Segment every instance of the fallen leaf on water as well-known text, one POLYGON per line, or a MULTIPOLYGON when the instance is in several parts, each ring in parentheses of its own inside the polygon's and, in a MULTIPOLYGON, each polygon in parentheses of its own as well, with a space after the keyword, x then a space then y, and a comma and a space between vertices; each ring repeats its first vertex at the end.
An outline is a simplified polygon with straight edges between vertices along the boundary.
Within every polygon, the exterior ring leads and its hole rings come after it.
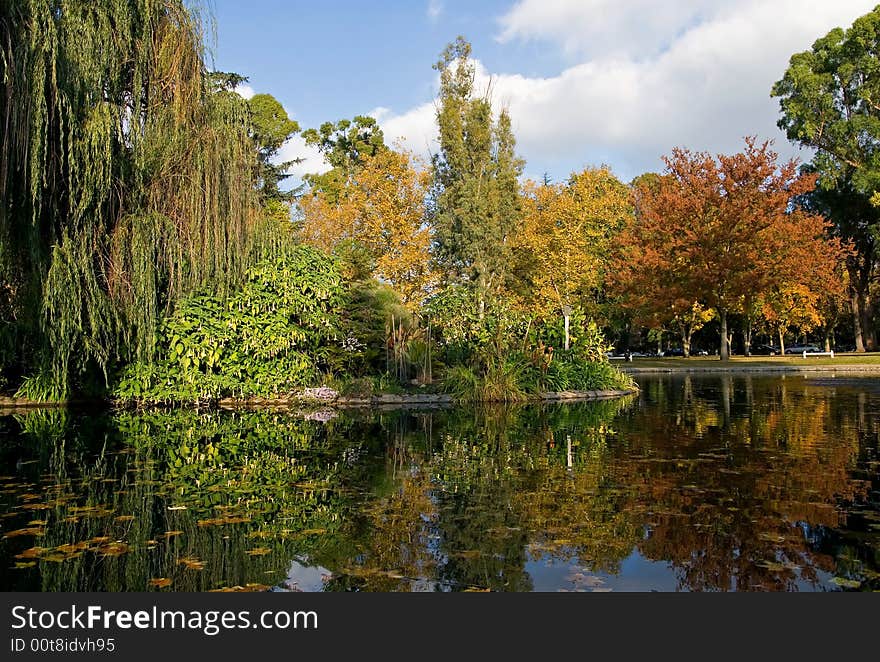
POLYGON ((178 530, 175 530, 171 531, 167 531, 159 536, 157 537, 163 537, 167 539, 178 536, 183 534, 183 531, 178 530))
POLYGON ((247 550, 246 553, 250 556, 261 556, 269 554, 273 551, 268 548, 261 547, 256 549, 247 550))
POLYGON ((81 556, 83 552, 77 552, 65 553, 54 551, 40 557, 41 560, 59 563, 67 560, 81 556))
POLYGON ((11 531, 3 536, 4 539, 9 538, 29 535, 34 536, 42 536, 45 534, 45 530, 41 528, 35 527, 30 527, 11 531))
POLYGON ((44 526, 47 524, 47 520, 34 520, 27 523, 27 526, 44 526))
POLYGON ((205 562, 197 558, 193 557, 186 557, 178 561, 179 564, 184 565, 187 569, 196 570, 200 570, 204 569, 205 562))
POLYGON ((268 590, 269 587, 266 585, 253 583, 249 583, 244 586, 237 585, 232 587, 225 587, 211 590, 210 592, 260 592, 268 590))
POLYGON ((478 550, 462 550, 462 551, 450 554, 450 556, 465 559, 473 559, 478 558, 483 554, 478 550))
POLYGON ((153 578, 149 580, 148 584, 152 587, 160 588, 164 588, 172 584, 172 580, 168 578, 162 577, 164 578, 153 578))
POLYGON ((64 553, 71 553, 88 549, 90 543, 84 542, 77 542, 79 543, 67 544, 61 545, 55 548, 55 550, 64 553))
POLYGON ((28 562, 16 562, 15 564, 15 568, 17 569, 21 569, 33 567, 36 565, 36 561, 30 561, 28 562))
POLYGON ((235 516, 223 516, 225 517, 207 519, 198 521, 197 525, 201 527, 210 526, 219 526, 229 524, 243 523, 251 521, 249 517, 235 516))
POLYGON ((28 559, 38 558, 40 556, 44 553, 49 551, 51 548, 37 547, 33 547, 23 551, 19 554, 15 555, 15 558, 28 559))
POLYGON ((111 540, 111 537, 107 536, 96 536, 86 542, 95 544, 99 544, 107 542, 111 540))
POLYGON ((127 553, 130 549, 126 543, 116 541, 118 542, 110 543, 99 546, 95 551, 99 553, 103 556, 118 556, 127 553))
POLYGON ((835 584, 844 588, 859 588, 861 585, 861 581, 848 579, 841 577, 833 577, 830 581, 835 584))
POLYGON ((125 522, 132 521, 136 518, 132 515, 121 515, 114 518, 114 521, 121 522, 125 522))
POLYGON ((575 584, 593 588, 597 588, 603 585, 605 581, 599 577, 581 572, 575 572, 566 577, 566 580, 575 584))
POLYGON ((170 511, 188 510, 187 506, 182 505, 180 506, 170 506, 166 509, 170 511))

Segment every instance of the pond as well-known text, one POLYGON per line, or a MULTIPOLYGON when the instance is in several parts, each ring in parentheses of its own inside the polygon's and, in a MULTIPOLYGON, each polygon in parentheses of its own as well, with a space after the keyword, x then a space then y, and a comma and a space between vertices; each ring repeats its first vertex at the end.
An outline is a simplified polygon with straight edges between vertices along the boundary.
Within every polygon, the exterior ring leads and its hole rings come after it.
POLYGON ((641 393, 624 399, 568 405, 383 412, 171 411, 146 413, 45 410, 0 414, 0 588, 5 591, 273 590, 284 591, 828 591, 880 589, 880 378, 746 376, 640 376, 641 393))

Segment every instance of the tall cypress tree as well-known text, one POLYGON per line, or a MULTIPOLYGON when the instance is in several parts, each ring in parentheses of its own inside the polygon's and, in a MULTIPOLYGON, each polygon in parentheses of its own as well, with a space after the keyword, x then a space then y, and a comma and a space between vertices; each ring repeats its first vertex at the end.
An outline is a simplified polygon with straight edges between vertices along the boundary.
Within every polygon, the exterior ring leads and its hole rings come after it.
POLYGON ((488 92, 482 96, 475 95, 475 68, 471 58, 471 46, 463 37, 447 46, 434 68, 441 72, 437 115, 440 149, 432 158, 433 172, 432 211, 435 230, 435 256, 450 282, 467 282, 475 288, 481 306, 501 288, 510 265, 508 239, 518 226, 520 219, 518 179, 524 162, 515 155, 515 142, 508 113, 503 110, 495 122, 488 92))

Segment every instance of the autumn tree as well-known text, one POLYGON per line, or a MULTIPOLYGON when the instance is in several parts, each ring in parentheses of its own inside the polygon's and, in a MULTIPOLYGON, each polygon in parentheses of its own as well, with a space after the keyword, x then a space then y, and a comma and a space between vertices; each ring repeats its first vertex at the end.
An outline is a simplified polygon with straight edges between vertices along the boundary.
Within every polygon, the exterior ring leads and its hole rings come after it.
POLYGON ((741 310, 745 300, 797 282, 813 288, 822 286, 814 275, 829 273, 844 255, 839 241, 826 237, 828 223, 823 217, 791 204, 792 200, 814 188, 815 177, 798 174, 795 160, 780 165, 768 142, 760 144, 753 138, 747 138, 743 152, 718 157, 677 148, 666 160, 667 170, 654 186, 638 186, 638 213, 629 227, 621 235, 617 277, 632 291, 644 286, 644 296, 668 302, 681 301, 695 303, 714 312, 721 324, 720 357, 725 361, 729 356, 728 318, 741 310))
POLYGON ((817 150, 808 168, 819 175, 819 185, 813 196, 812 204, 833 222, 833 232, 854 248, 847 258, 848 278, 857 351, 874 350, 877 345, 875 327, 876 305, 871 291, 877 281, 879 258, 877 242, 880 214, 880 78, 880 6, 871 12, 857 19, 849 29, 836 28, 815 42, 810 50, 794 54, 783 77, 773 85, 771 95, 779 98, 782 116, 778 123, 791 140, 817 150))
POLYGON ((564 317, 564 348, 569 349, 569 329, 572 310, 601 285, 613 237, 627 223, 633 209, 627 187, 614 176, 608 168, 602 167, 574 173, 566 184, 526 184, 523 199, 523 228, 512 241, 512 248, 521 262, 526 261, 526 271, 523 275, 528 284, 524 289, 529 308, 540 313, 556 312, 564 317))
POLYGON ((633 180, 631 187, 633 214, 615 240, 617 248, 613 253, 606 281, 606 286, 611 299, 618 308, 629 312, 634 323, 656 330, 666 329, 676 332, 680 340, 684 356, 689 358, 693 335, 714 317, 714 312, 701 303, 699 295, 685 288, 675 270, 677 263, 675 248, 655 233, 660 229, 650 223, 651 219, 645 217, 645 196, 658 195, 664 186, 674 186, 671 175, 644 173, 633 180))
POLYGON ((435 67, 440 72, 440 89, 437 107, 440 150, 432 159, 433 182, 432 203, 436 258, 451 281, 465 281, 475 288, 481 309, 485 306, 486 297, 500 290, 509 264, 509 237, 517 230, 520 214, 517 181, 524 163, 515 155, 515 142, 508 113, 503 109, 495 122, 489 95, 477 96, 475 88, 475 67, 470 59, 471 45, 460 37, 445 49, 435 67))
POLYGON ((399 291, 405 303, 415 308, 426 295, 432 280, 429 264, 430 233, 425 223, 425 200, 428 174, 415 168, 410 155, 390 150, 384 150, 362 159, 361 166, 348 183, 337 191, 330 192, 319 190, 306 194, 300 201, 303 218, 301 234, 304 241, 329 251, 354 251, 362 256, 369 274, 381 281, 392 285, 399 291))

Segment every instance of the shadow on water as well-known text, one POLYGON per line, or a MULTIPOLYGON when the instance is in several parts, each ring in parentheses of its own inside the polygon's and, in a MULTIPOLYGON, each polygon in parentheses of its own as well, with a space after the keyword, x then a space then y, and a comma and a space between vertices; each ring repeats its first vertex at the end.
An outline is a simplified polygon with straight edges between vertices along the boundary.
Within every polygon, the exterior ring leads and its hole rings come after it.
POLYGON ((117 412, 104 415, 47 410, 0 417, 0 583, 4 590, 90 591, 165 590, 557 591, 562 590, 864 590, 880 588, 880 388, 875 381, 743 376, 641 378, 639 395, 621 400, 568 405, 467 409, 432 412, 355 412, 311 420, 280 412, 117 412))

